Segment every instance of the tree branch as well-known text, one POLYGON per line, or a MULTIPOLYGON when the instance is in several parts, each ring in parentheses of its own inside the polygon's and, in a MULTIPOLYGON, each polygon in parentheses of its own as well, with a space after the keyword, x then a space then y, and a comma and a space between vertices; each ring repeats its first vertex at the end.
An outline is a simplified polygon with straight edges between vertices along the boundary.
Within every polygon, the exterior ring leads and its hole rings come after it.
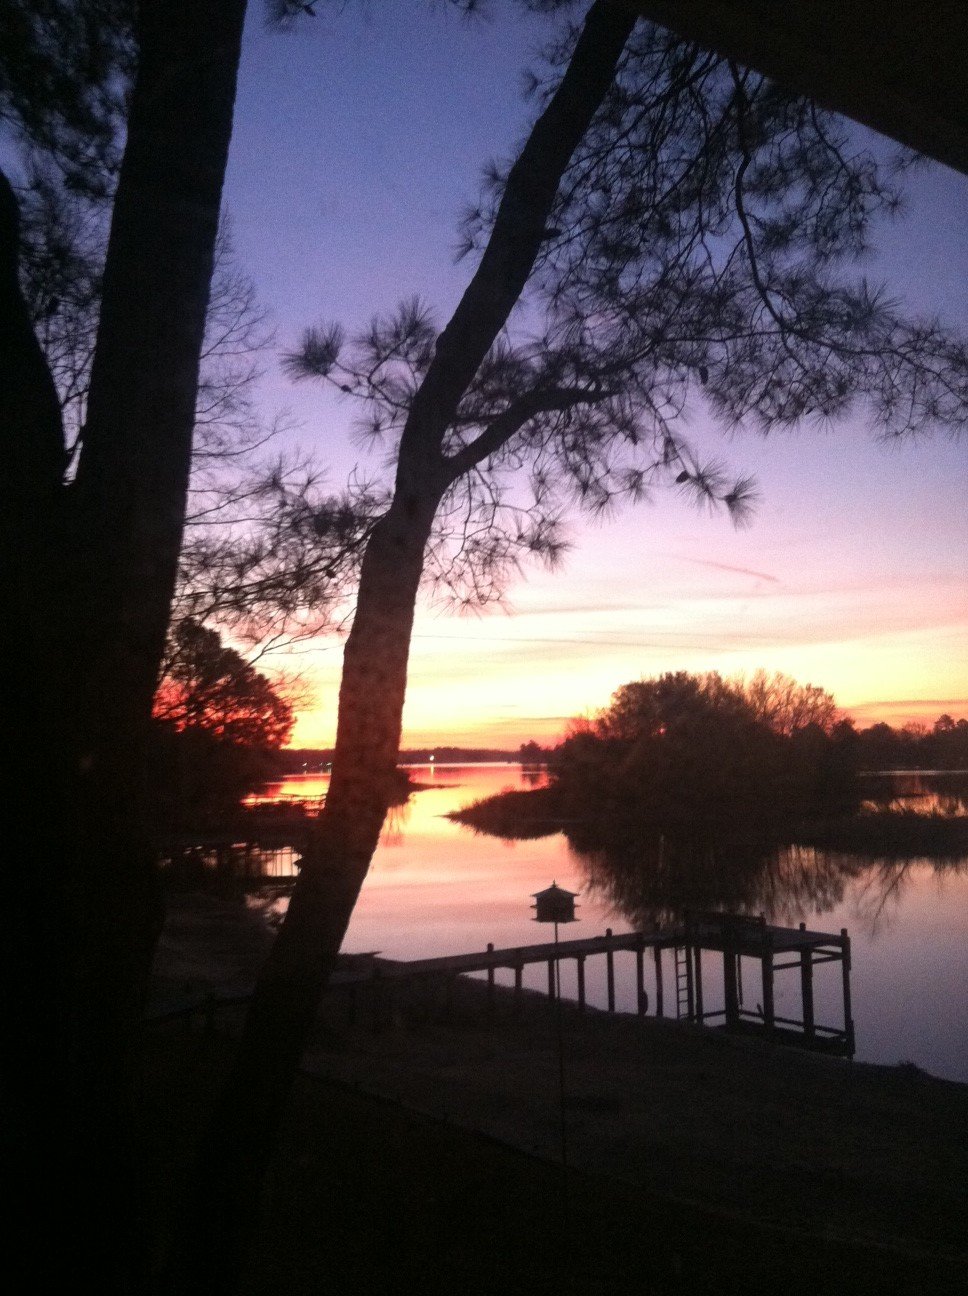
POLYGON ((460 450, 444 459, 449 479, 454 481, 503 447, 523 425, 538 414, 569 409, 582 404, 596 403, 615 393, 605 390, 590 391, 586 389, 564 388, 535 389, 517 399, 487 425, 480 435, 460 450))
POLYGON ((612 0, 596 0, 589 12, 566 73, 510 171, 489 242, 477 270, 450 321, 438 339, 435 356, 414 399, 401 441, 397 482, 406 489, 439 468, 443 436, 459 402, 504 325, 527 282, 544 239, 560 179, 612 81, 621 54, 637 18, 627 7, 612 0))

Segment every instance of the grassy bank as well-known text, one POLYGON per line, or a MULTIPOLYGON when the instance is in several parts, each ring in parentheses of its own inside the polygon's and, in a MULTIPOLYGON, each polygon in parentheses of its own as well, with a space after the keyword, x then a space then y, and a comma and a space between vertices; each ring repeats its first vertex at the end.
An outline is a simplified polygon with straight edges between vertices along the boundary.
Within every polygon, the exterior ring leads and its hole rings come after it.
MULTIPOLYGON (((916 1235, 931 1213, 917 1183, 907 1190, 913 1224, 895 1237, 890 1219, 905 1203, 885 1196, 883 1237, 871 1239, 829 1194, 848 1177, 841 1158, 830 1162, 827 1183, 798 1164, 781 1120, 770 1153, 799 1184, 800 1206, 820 1216, 808 1227, 796 1212, 776 1219, 776 1166, 766 1178, 750 1167, 732 1183, 726 1204, 713 1205, 612 1172, 571 1168, 566 1179, 556 1163, 461 1123, 367 1089, 366 1085, 304 1074, 297 1084, 270 1179, 262 1225, 255 1239, 243 1289, 247 1296, 316 1296, 321 1290, 368 1296, 413 1288, 425 1296, 499 1296, 503 1293, 720 1293, 741 1288, 745 1293, 954 1293, 962 1291, 964 1257, 953 1247, 963 1239, 945 1204, 946 1232, 933 1223, 930 1237, 916 1235), (766 1206, 758 1219, 748 1200, 754 1180, 766 1206)), ((192 1034, 170 1027, 149 1040, 150 1141, 164 1153, 156 1190, 174 1220, 182 1175, 208 1102, 232 1052, 229 1034, 192 1034)), ((631 1128, 628 1148, 648 1157, 660 1178, 668 1178, 678 1156, 696 1179, 728 1180, 737 1174, 730 1161, 706 1160, 699 1148, 676 1151, 660 1137, 647 1153, 631 1128)), ((857 1117, 852 1136, 863 1141, 866 1122, 857 1117)), ((687 1056, 678 1069, 681 1084, 693 1064, 687 1056)))
POLYGON ((886 858, 908 858, 920 856, 941 860, 958 858, 968 855, 968 817, 925 814, 906 810, 866 812, 850 817, 808 826, 797 835, 797 842, 801 844, 886 858))
MULTIPOLYGON (((290 1108, 246 1279, 247 1294, 378 1293, 408 1289, 459 1296, 511 1293, 704 1293, 708 1292, 953 1293, 962 1291, 966 1251, 963 1187, 968 1178, 968 1087, 935 1080, 914 1069, 850 1065, 669 1023, 568 1011, 565 1020, 566 1122, 571 1167, 566 1185, 555 1159, 560 1149, 556 1036, 547 1000, 531 994, 517 1016, 500 993, 497 1013, 488 1018, 481 984, 462 980, 446 1013, 436 990, 427 986, 349 1024, 345 999, 334 998, 322 1018, 290 1108)), ((174 1209, 194 1139, 232 1051, 239 1009, 226 1008, 211 1034, 176 1022, 150 1029, 147 1041, 147 1126, 159 1201, 174 1209)), ((249 956, 237 947, 228 979, 185 954, 199 930, 183 924, 181 938, 170 932, 165 955, 179 974, 193 966, 196 986, 237 984, 249 956)), ((237 923, 237 945, 247 942, 245 922, 237 923)))
MULTIPOLYGON (((954 859, 968 854, 968 817, 918 813, 907 810, 890 811, 864 811, 772 830, 768 835, 751 836, 749 845, 758 847, 782 844, 810 845, 825 849, 888 858, 907 858, 922 856, 938 859, 954 859)), ((596 837, 595 807, 570 803, 556 787, 532 790, 510 791, 486 798, 448 816, 474 830, 507 840, 524 840, 550 835, 558 830, 568 832, 569 825, 581 825, 581 839, 591 841, 596 837)), ((622 818, 613 815, 600 825, 605 842, 630 831, 659 835, 663 825, 631 819, 624 828, 622 818)), ((729 838, 733 844, 736 838, 735 828, 729 838)), ((711 833, 714 842, 724 835, 711 833)))

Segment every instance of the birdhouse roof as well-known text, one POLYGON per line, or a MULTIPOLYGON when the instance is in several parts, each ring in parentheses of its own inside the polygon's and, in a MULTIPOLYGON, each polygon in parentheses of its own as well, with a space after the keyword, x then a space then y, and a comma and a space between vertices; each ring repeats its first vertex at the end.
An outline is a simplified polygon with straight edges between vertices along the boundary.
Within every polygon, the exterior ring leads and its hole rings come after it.
POLYGON ((533 893, 533 898, 538 899, 549 897, 567 897, 572 898, 576 897, 579 893, 570 891, 557 885, 554 881, 551 886, 537 893, 533 893))

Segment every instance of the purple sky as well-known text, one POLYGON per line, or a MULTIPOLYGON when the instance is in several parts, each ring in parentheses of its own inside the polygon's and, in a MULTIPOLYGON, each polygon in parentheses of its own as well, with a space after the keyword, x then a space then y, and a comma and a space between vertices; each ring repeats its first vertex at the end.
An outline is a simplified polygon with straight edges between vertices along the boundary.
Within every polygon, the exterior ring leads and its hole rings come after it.
MULTIPOLYGON (((862 415, 830 429, 724 439, 697 408, 690 435, 760 480, 761 504, 751 527, 737 532, 724 517, 701 514, 671 494, 595 527, 574 518, 572 554, 557 573, 532 570, 509 590, 508 612, 460 619, 429 607, 421 611, 415 634, 405 742, 455 741, 513 746, 529 737, 550 740, 568 717, 601 707, 621 682, 669 669, 778 670, 829 689, 859 720, 933 718, 943 710, 968 715, 968 528, 965 517, 968 446, 938 439, 891 450, 876 445, 862 415)), ((238 252, 275 317, 281 346, 292 346, 305 324, 337 318, 352 328, 416 292, 445 320, 468 278, 469 264, 453 264, 461 204, 474 198, 483 162, 511 154, 527 128, 530 110, 519 93, 521 71, 548 27, 545 18, 524 19, 509 2, 493 4, 493 21, 464 22, 445 5, 400 0, 392 5, 324 6, 290 35, 268 34, 255 7, 246 43, 226 197, 238 252)), ((922 310, 968 328, 968 179, 933 165, 911 178, 907 215, 884 233, 864 272, 922 310)), ((291 387, 276 368, 264 384, 267 409, 287 405, 302 422, 298 442, 314 448, 335 487, 358 460, 375 472, 381 459, 353 443, 353 408, 310 386, 291 387)), ((332 739, 340 652, 335 638, 299 659, 318 687, 317 706, 300 721, 294 742, 320 745, 332 739)))

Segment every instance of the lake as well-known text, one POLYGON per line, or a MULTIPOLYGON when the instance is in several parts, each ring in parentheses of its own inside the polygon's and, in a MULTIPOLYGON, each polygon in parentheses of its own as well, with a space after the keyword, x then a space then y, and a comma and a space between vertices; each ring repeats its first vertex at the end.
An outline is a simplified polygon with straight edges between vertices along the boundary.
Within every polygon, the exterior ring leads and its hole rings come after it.
MULTIPOLYGON (((551 937, 551 929, 532 922, 532 895, 553 882, 578 893, 578 923, 564 934, 587 936, 635 929, 618 905, 619 886, 603 874, 601 862, 574 849, 562 833, 512 843, 476 833, 444 817, 486 795, 533 786, 537 776, 514 765, 434 766, 413 768, 412 775, 424 788, 391 812, 343 946, 347 952, 378 951, 389 958, 408 959, 473 951, 491 942, 497 947, 531 944, 551 937)), ((852 991, 858 1060, 887 1063, 910 1062, 935 1075, 968 1082, 968 857, 939 866, 924 858, 897 863, 797 848, 781 852, 757 873, 752 909, 785 926, 804 921, 808 928, 834 933, 848 928, 853 950, 852 991)), ((964 813, 964 801, 949 792, 948 778, 907 775, 898 778, 894 803, 947 813, 964 813)), ((842 1022, 838 965, 818 968, 815 993, 817 1021, 837 1026, 842 1022)), ((266 786, 259 799, 318 798, 325 794, 328 776, 308 773, 266 786)), ((776 1010, 779 1015, 799 1016, 799 979, 790 971, 776 975, 776 1010)), ((709 953, 702 964, 710 1007, 721 982, 718 958, 709 953)), ((603 971, 592 958, 587 965, 589 1001, 604 1004, 603 971)), ((629 975, 618 977, 618 1008, 634 1010, 634 985, 629 975)), ((756 966, 744 959, 744 993, 750 1006, 757 998, 756 966)), ((524 983, 541 989, 546 972, 538 965, 524 983)), ((571 968, 563 964, 563 993, 569 992, 571 968)))

